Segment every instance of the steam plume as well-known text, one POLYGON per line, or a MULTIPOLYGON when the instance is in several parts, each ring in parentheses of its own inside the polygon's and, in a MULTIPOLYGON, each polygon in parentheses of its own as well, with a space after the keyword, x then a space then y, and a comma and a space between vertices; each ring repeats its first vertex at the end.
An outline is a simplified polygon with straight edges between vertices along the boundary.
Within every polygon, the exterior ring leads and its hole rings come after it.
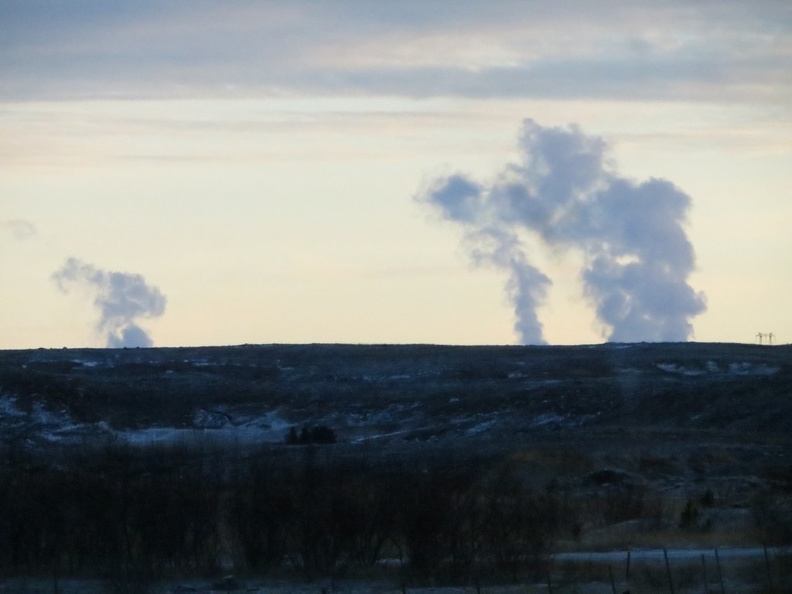
POLYGON ((683 227, 691 199, 667 180, 651 179, 640 184, 620 176, 607 159, 607 146, 602 138, 583 134, 575 124, 566 128, 544 128, 528 118, 523 124, 520 137, 520 162, 507 165, 491 184, 483 185, 460 173, 436 180, 416 198, 438 210, 443 218, 462 225, 465 244, 474 263, 496 266, 508 272, 507 292, 514 305, 516 318, 515 329, 523 343, 543 343, 542 327, 536 312, 552 281, 532 264, 521 236, 532 235, 547 247, 580 250, 585 262, 580 274, 586 298, 592 303, 608 340, 622 342, 687 340, 692 334, 691 318, 705 311, 705 296, 692 290, 687 280, 695 265, 694 252, 683 227))
POLYGON ((97 331, 105 338, 106 346, 111 348, 132 347, 151 347, 153 343, 147 332, 136 323, 137 319, 143 317, 158 317, 164 313, 166 300, 157 287, 148 286, 142 275, 102 270, 74 258, 69 258, 62 267, 51 276, 62 291, 67 292, 74 286, 83 286, 95 295, 94 304, 100 315, 96 327, 97 331))

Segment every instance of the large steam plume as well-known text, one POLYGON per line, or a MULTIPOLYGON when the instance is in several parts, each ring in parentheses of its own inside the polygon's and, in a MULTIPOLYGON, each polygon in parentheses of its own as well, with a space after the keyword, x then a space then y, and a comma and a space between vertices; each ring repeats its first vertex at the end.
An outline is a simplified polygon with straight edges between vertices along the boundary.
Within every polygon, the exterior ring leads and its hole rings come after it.
POLYGON ((62 267, 51 276, 62 291, 67 292, 74 286, 82 286, 94 294, 94 304, 100 315, 96 325, 97 332, 104 337, 106 346, 111 348, 132 347, 151 347, 153 343, 147 332, 137 324, 136 319, 158 317, 164 313, 166 300, 157 287, 147 285, 142 275, 102 270, 74 258, 69 258, 62 267))
POLYGON ((481 184, 460 173, 436 180, 416 198, 434 207, 446 219, 460 224, 464 230, 464 242, 474 262, 498 267, 508 272, 507 292, 514 305, 516 317, 515 329, 524 344, 544 343, 542 327, 536 312, 552 281, 532 264, 523 239, 529 233, 547 247, 579 250, 585 258, 581 275, 585 297, 592 303, 608 341, 686 341, 692 334, 691 318, 705 311, 705 295, 695 292, 687 282, 695 264, 694 252, 683 227, 691 199, 667 180, 651 179, 640 184, 620 176, 607 159, 607 146, 602 138, 583 134, 575 124, 566 128, 544 128, 528 118, 523 124, 520 137, 520 163, 507 165, 491 184, 481 184))

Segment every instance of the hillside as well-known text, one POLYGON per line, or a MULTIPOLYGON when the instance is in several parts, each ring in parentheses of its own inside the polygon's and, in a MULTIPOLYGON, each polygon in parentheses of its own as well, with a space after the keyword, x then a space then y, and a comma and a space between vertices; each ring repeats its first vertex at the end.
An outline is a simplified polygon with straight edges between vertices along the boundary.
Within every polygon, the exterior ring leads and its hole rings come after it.
POLYGON ((3 439, 35 442, 68 442, 71 436, 110 433, 142 438, 146 430, 152 439, 176 436, 165 429, 229 433, 242 440, 282 442, 288 426, 325 425, 333 428, 341 442, 477 438, 509 441, 521 435, 554 430, 618 428, 667 431, 756 433, 792 436, 792 347, 724 344, 649 344, 548 347, 498 347, 287 345, 112 350, 77 349, 0 352, 0 408, 3 439))
POLYGON ((203 348, 26 350, 0 352, 0 490, 7 525, 0 523, 0 560, 16 576, 64 565, 86 574, 135 567, 159 578, 233 571, 257 574, 293 570, 310 577, 378 571, 388 577, 388 559, 405 554, 402 579, 511 581, 535 576, 545 553, 621 549, 632 546, 708 547, 792 544, 792 346, 644 343, 565 347, 386 345, 251 345, 203 348), (41 518, 40 509, 57 510, 41 518))

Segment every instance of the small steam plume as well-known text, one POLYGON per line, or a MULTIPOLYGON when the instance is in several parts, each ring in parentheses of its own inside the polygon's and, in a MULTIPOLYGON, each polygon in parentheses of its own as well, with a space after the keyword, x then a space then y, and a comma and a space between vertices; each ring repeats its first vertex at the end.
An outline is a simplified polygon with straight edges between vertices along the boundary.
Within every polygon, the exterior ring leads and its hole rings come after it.
POLYGON ((566 128, 544 128, 528 118, 523 124, 520 139, 520 162, 507 165, 491 184, 483 185, 460 173, 436 180, 416 198, 437 210, 443 218, 460 224, 464 231, 464 243, 474 263, 494 266, 508 272, 507 292, 514 305, 516 317, 515 329, 524 344, 543 344, 542 326, 536 312, 552 281, 532 264, 521 236, 532 235, 548 248, 580 250, 584 257, 584 267, 580 274, 586 298, 592 303, 608 341, 686 341, 692 334, 691 318, 705 311, 705 295, 695 292, 686 281, 695 266, 694 252, 683 227, 691 199, 667 180, 651 179, 640 184, 620 176, 609 162, 606 143, 599 137, 585 135, 575 124, 566 128))
POLYGON ((149 318, 161 316, 165 311, 166 300, 157 287, 152 287, 146 284, 144 277, 140 275, 102 270, 74 258, 69 258, 62 267, 51 276, 62 291, 67 292, 74 286, 82 286, 94 294, 94 305, 101 314, 96 325, 97 332, 106 338, 106 346, 110 348, 135 347, 151 347, 153 343, 147 332, 136 323, 137 319, 142 317, 149 318))

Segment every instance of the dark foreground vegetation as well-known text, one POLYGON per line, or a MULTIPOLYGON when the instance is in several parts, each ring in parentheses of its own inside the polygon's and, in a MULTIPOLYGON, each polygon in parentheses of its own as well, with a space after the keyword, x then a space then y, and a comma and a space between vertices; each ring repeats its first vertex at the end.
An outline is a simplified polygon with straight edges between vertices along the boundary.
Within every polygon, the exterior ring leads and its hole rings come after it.
MULTIPOLYGON (((476 572, 505 572, 515 578, 538 569, 552 534, 574 530, 575 506, 563 493, 527 489, 509 467, 487 472, 476 465, 412 470, 406 465, 373 466, 361 459, 340 460, 318 447, 256 451, 243 460, 230 461, 225 451, 204 452, 178 447, 135 449, 124 446, 109 446, 61 461, 57 466, 39 465, 6 469, 0 476, 0 503, 4 512, 0 526, 0 562, 7 574, 115 575, 129 572, 150 577, 210 575, 225 571, 260 572, 289 569, 308 577, 341 575, 388 562, 407 566, 415 576, 461 580, 476 572)), ((618 512, 626 517, 641 513, 641 494, 626 492, 619 495, 626 507, 618 512)), ((617 502, 603 503, 616 510, 617 502)))
MULTIPOLYGON (((707 521, 700 521, 716 504, 714 492, 706 490, 680 507, 675 498, 607 470, 588 473, 585 485, 572 488, 551 484, 539 490, 521 475, 525 468, 518 459, 499 460, 470 457, 415 469, 414 460, 372 461, 339 453, 334 446, 268 446, 242 455, 210 445, 133 447, 114 443, 96 448, 83 448, 53 464, 31 458, 15 460, 0 473, 0 564, 3 576, 47 576, 53 579, 80 576, 98 578, 114 592, 141 591, 160 581, 197 576, 213 580, 232 571, 239 576, 280 576, 299 580, 385 577, 402 586, 425 583, 474 584, 545 582, 551 569, 551 555, 563 543, 579 541, 582 531, 632 523, 633 536, 672 538, 657 545, 677 547, 683 541, 723 544, 707 521)), ((792 543, 792 508, 788 497, 763 493, 752 496, 748 539, 737 544, 783 545, 792 543)))
MULTIPOLYGON (((638 346, 633 356, 610 347, 561 349, 398 347, 248 347, 236 349, 108 351, 37 351, 0 353, 0 426, 0 579, 46 577, 56 586, 64 578, 89 577, 116 591, 143 591, 164 580, 200 578, 215 582, 228 574, 302 580, 384 579, 402 589, 419 584, 487 585, 571 580, 611 579, 588 563, 587 574, 554 558, 559 553, 655 548, 778 547, 792 544, 792 437, 790 433, 790 350, 710 345, 638 346), (150 426, 182 431, 164 442, 129 437, 150 426)), ((769 555, 747 581, 755 588, 784 592, 791 572, 769 555)), ((695 577, 673 576, 669 585, 700 579, 702 561, 695 557, 695 577)), ((654 587, 664 592, 663 572, 654 587)))

